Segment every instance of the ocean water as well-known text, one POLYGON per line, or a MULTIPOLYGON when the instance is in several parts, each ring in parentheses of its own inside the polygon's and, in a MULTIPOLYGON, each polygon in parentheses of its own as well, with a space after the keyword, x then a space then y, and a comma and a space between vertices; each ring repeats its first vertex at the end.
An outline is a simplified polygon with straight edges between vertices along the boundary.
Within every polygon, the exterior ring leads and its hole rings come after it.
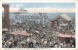
MULTIPOLYGON (((48 13, 49 18, 52 18, 57 16, 59 14, 57 13, 48 13)), ((67 14, 69 17, 74 18, 75 18, 75 13, 61 13, 63 14, 67 14)))
MULTIPOLYGON (((57 16, 59 14, 57 13, 47 13, 49 19, 51 19, 57 16)), ((73 19, 75 19, 75 13, 63 13, 61 14, 66 14, 73 19)), ((9 13, 10 19, 15 19, 15 14, 14 13, 10 13, 10 15, 9 13)), ((32 12, 32 14, 33 14, 33 13, 32 12)))

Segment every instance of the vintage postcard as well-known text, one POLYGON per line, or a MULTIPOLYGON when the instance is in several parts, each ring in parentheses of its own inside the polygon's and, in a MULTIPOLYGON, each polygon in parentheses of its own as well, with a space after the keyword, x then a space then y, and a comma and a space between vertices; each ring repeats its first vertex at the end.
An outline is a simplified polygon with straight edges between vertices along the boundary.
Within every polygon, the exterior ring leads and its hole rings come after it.
POLYGON ((76 2, 2 2, 2 48, 33 48, 33 50, 36 48, 36 49, 39 48, 52 48, 50 49, 55 48, 70 48, 72 49, 77 47, 76 41, 77 43, 76 38, 77 34, 76 33, 76 2))

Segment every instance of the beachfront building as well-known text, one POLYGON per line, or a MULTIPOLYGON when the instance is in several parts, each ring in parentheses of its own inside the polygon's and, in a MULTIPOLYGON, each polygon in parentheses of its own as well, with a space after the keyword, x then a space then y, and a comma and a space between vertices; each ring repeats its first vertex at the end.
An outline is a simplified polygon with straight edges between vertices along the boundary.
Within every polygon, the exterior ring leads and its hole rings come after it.
POLYGON ((70 25, 72 20, 68 15, 64 14, 61 14, 59 15, 54 18, 53 18, 51 22, 52 22, 52 27, 58 27, 60 29, 64 29, 62 31, 68 30, 69 29, 69 25, 70 25))
POLYGON ((58 30, 59 34, 58 32, 57 37, 58 37, 60 42, 64 42, 70 44, 71 40, 72 37, 74 40, 75 36, 74 29, 72 29, 69 27, 73 25, 72 23, 71 25, 72 19, 72 18, 65 14, 61 14, 59 15, 52 19, 54 20, 50 21, 52 22, 52 27, 56 27, 59 31, 58 30))

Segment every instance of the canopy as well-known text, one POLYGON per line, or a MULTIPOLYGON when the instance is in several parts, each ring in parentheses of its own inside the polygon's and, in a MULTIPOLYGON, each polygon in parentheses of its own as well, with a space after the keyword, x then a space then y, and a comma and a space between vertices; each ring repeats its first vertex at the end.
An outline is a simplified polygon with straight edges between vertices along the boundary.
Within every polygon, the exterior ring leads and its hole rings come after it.
POLYGON ((68 34, 64 34, 60 33, 59 35, 58 33, 58 37, 70 38, 72 37, 75 38, 75 35, 68 34))
POLYGON ((16 35, 20 32, 19 31, 15 31, 10 34, 16 35))
POLYGON ((68 21, 70 21, 72 20, 69 16, 65 14, 62 14, 59 16, 68 21))
POLYGON ((71 17, 66 14, 61 14, 57 16, 52 19, 52 21, 57 20, 59 18, 63 19, 67 21, 71 21, 72 20, 71 17))
POLYGON ((18 30, 13 32, 10 34, 16 35, 20 34, 21 35, 28 36, 29 35, 26 31, 22 31, 18 30))

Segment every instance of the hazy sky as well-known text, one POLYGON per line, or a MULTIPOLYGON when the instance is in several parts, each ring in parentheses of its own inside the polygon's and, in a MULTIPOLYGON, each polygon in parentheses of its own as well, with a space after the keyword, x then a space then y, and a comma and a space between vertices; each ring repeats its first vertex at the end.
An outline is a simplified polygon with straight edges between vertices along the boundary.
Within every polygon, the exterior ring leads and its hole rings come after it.
POLYGON ((62 3, 64 2, 60 3, 7 3, 10 4, 10 11, 13 12, 17 11, 21 8, 26 9, 30 12, 43 12, 43 8, 45 12, 56 12, 56 10, 60 12, 75 12, 75 3, 67 3, 69 2, 65 3, 66 2, 62 3))
POLYGON ((41 7, 42 8, 49 7, 62 8, 75 8, 75 3, 9 3, 11 7, 16 7, 16 5, 18 5, 23 8, 32 8, 32 7, 36 8, 40 8, 41 7))

